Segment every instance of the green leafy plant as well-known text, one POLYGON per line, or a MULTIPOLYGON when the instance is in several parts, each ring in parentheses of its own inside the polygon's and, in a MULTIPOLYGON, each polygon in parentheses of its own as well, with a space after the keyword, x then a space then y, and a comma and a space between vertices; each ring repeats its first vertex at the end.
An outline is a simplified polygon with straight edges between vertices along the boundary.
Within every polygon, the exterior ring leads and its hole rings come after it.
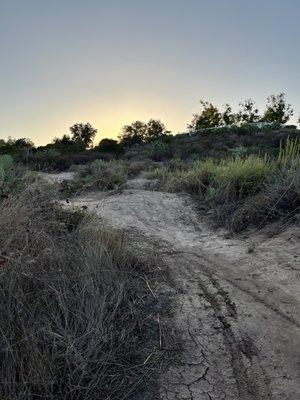
POLYGON ((247 153, 247 148, 243 146, 239 146, 229 150, 234 156, 242 157, 246 155, 247 153))
POLYGON ((13 159, 10 155, 6 154, 1 156, 0 157, 0 169, 1 167, 4 171, 5 170, 11 167, 13 163, 13 159))
POLYGON ((160 161, 162 160, 169 155, 170 151, 169 145, 161 140, 156 140, 152 142, 151 142, 148 149, 148 155, 152 160, 156 161, 160 161))
POLYGON ((11 186, 14 182, 14 174, 11 170, 11 168, 13 164, 13 158, 9 155, 5 154, 5 155, 0 156, 0 196, 6 195, 6 194, 10 192, 11 188, 11 186))

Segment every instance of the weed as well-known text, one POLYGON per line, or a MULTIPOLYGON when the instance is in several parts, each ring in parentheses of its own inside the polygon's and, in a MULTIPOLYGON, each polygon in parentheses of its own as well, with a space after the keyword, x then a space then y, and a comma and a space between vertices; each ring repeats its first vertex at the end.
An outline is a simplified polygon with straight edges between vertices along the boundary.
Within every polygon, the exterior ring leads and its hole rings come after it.
POLYGON ((300 165, 300 141, 298 138, 294 139, 291 139, 288 137, 285 142, 281 141, 280 143, 280 147, 279 151, 278 160, 279 165, 285 167, 295 167, 300 165))

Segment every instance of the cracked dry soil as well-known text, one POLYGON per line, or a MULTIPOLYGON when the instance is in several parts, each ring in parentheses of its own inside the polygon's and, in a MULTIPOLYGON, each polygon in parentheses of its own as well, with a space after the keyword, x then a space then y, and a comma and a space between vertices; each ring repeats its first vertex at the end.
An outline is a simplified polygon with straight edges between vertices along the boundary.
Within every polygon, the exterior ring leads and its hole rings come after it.
POLYGON ((99 192, 82 195, 72 200, 73 205, 83 205, 107 220, 113 226, 130 232, 141 233, 140 240, 155 239, 157 244, 152 248, 168 267, 172 277, 170 294, 174 308, 174 320, 182 338, 183 350, 180 361, 170 366, 160 379, 160 400, 245 399, 280 399, 295 400, 300 398, 299 355, 300 344, 299 293, 299 279, 300 259, 299 250, 300 228, 294 226, 270 239, 261 234, 256 234, 246 240, 236 239, 227 239, 209 229, 205 223, 200 221, 193 204, 188 196, 145 190, 148 182, 144 179, 135 179, 126 184, 121 192, 106 196, 99 192), (249 244, 254 251, 249 252, 249 244))

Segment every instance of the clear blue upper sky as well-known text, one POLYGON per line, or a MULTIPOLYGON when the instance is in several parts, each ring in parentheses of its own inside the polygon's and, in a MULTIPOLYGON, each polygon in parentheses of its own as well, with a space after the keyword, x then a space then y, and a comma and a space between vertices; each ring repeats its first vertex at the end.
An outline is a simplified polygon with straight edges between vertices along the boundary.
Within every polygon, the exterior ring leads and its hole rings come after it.
POLYGON ((123 125, 138 119, 161 118, 173 132, 183 131, 195 112, 199 109, 199 98, 207 99, 221 106, 227 101, 236 107, 239 101, 249 97, 255 98, 262 109, 270 93, 286 92, 288 101, 295 107, 297 117, 300 113, 300 22, 300 0, 69 0, 0 0, 0 137, 29 137, 39 144, 48 142, 54 137, 67 133, 69 126, 76 122, 90 122, 99 130, 98 139, 102 137, 115 137, 123 125))

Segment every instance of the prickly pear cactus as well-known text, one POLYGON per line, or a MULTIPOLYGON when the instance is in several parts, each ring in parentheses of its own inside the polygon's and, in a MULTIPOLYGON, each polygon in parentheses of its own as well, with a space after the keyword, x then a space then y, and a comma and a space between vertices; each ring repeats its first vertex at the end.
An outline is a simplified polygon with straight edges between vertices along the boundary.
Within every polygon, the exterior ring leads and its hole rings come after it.
POLYGON ((13 158, 9 155, 1 155, 0 158, 0 183, 4 181, 5 180, 6 172, 12 165, 13 163, 13 158))
POLYGON ((1 167, 4 171, 11 167, 13 163, 13 158, 9 155, 5 154, 0 156, 0 169, 1 167))

